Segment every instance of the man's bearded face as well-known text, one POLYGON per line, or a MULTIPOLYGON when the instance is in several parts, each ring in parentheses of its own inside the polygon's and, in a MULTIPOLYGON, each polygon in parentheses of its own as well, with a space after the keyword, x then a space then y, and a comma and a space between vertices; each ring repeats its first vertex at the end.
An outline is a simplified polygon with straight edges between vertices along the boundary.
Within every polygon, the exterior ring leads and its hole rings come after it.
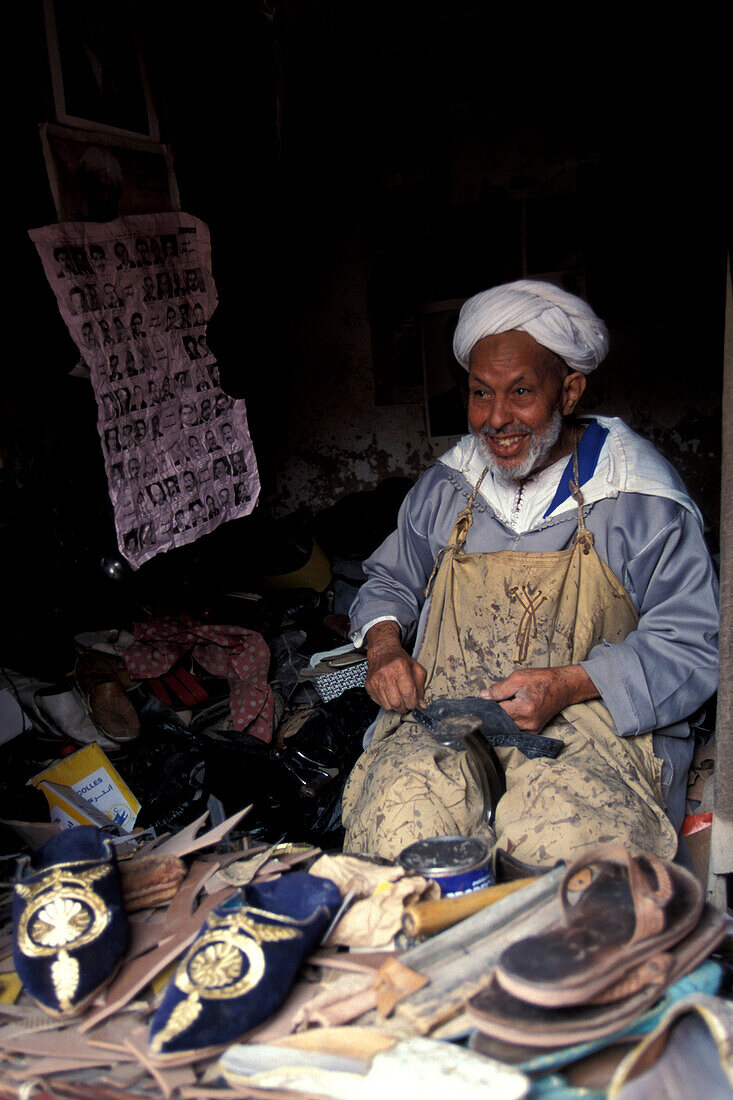
POLYGON ((482 456, 494 476, 504 481, 519 481, 551 464, 561 456, 561 438, 566 400, 561 369, 548 352, 526 333, 510 331, 481 339, 471 352, 469 382, 469 426, 476 438, 482 456))
POLYGON ((497 432, 490 428, 485 428, 476 436, 480 453, 491 472, 501 481, 522 481, 533 472, 544 468, 549 465, 548 458, 560 437, 563 421, 561 411, 556 407, 544 429, 532 430, 527 428, 519 422, 508 429, 507 433, 497 432), (527 435, 527 443, 523 458, 508 459, 496 456, 496 446, 512 450, 507 444, 517 432, 527 435))

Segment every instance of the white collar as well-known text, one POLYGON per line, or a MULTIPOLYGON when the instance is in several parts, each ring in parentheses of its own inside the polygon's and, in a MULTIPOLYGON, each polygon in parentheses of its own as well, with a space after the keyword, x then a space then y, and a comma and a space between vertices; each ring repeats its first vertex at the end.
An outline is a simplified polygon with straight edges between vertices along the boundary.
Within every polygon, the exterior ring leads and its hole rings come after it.
MULTIPOLYGON (((702 528, 702 516, 690 498, 678 474, 647 440, 635 433, 619 418, 593 416, 594 420, 609 431, 592 475, 582 486, 584 502, 588 504, 617 496, 621 492, 638 493, 671 499, 691 511, 702 528)), ((560 479, 567 464, 567 456, 518 485, 507 487, 487 474, 478 492, 502 522, 519 533, 535 529, 547 519, 557 517, 577 507, 572 497, 565 500, 547 516, 545 514, 555 495, 560 479)), ((473 435, 467 435, 437 460, 442 464, 463 474, 471 485, 475 485, 485 465, 473 435)))

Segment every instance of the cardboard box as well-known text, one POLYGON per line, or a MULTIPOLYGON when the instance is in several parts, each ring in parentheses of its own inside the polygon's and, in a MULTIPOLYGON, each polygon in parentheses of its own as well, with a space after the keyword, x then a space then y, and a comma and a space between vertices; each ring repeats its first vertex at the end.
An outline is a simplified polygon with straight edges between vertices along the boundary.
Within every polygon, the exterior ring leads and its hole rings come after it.
POLYGON ((63 828, 71 827, 75 825, 93 825, 99 828, 117 832, 117 827, 107 815, 79 795, 70 787, 45 780, 40 783, 40 788, 46 796, 51 812, 52 821, 58 822, 63 828))
POLYGON ((66 828, 82 824, 97 824, 85 812, 78 799, 70 798, 62 788, 70 788, 82 800, 114 822, 122 833, 131 832, 141 806, 98 744, 90 744, 47 768, 29 781, 43 792, 49 804, 51 819, 66 828))

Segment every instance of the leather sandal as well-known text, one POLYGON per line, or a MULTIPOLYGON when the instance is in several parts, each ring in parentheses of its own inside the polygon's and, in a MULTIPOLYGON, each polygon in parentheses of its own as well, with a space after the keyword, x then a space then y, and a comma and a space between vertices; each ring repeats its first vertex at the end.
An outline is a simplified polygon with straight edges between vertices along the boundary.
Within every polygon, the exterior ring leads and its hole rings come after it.
POLYGON ((90 717, 101 734, 117 743, 127 742, 136 738, 141 732, 140 719, 126 692, 126 688, 132 686, 123 664, 117 660, 95 651, 87 651, 78 656, 75 669, 75 680, 90 717))
POLYGON ((698 967, 724 939, 726 932, 726 918, 707 903, 696 929, 668 952, 661 952, 631 970, 624 981, 615 986, 617 1000, 551 1008, 528 1003, 506 992, 493 977, 490 985, 470 999, 467 1008, 469 1018, 481 1032, 506 1042, 547 1049, 587 1042, 611 1035, 632 1024, 661 998, 665 990, 698 967))
POLYGON ((646 854, 632 857, 620 843, 597 846, 568 868, 559 890, 565 923, 511 945, 501 954, 496 967, 496 979, 507 992, 530 1003, 550 1008, 585 1003, 621 978, 641 957, 649 958, 682 940, 697 924, 704 902, 702 886, 693 874, 674 864, 646 854))

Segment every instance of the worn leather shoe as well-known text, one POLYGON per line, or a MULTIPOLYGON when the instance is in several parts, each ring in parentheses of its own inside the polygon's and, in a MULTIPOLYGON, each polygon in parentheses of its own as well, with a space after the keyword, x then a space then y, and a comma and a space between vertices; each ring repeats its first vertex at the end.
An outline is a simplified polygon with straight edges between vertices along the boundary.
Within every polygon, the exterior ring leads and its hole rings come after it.
POLYGON ((45 1011, 56 1016, 78 1015, 113 975, 126 947, 128 931, 117 866, 110 841, 95 826, 77 826, 57 834, 33 854, 19 859, 13 895, 13 948, 16 971, 25 989, 45 1011))

